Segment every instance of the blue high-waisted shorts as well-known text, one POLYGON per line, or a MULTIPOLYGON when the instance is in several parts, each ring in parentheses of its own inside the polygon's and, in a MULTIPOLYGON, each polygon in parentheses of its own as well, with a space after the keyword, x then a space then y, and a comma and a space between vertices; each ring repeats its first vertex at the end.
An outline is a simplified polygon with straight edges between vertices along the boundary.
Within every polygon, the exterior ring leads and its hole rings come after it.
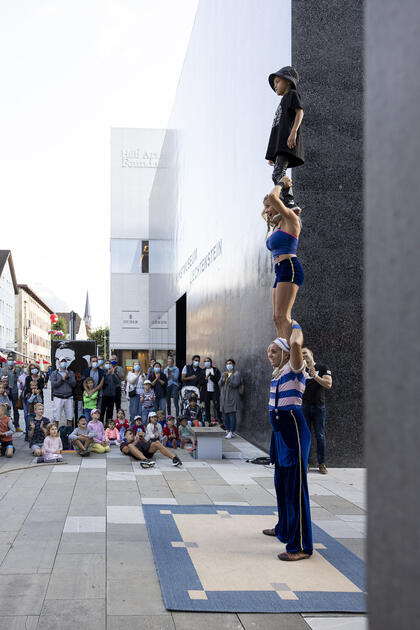
POLYGON ((299 286, 303 285, 304 277, 303 269, 297 257, 290 257, 284 260, 279 263, 275 264, 274 271, 275 269, 275 282, 272 288, 276 288, 277 284, 281 282, 286 282, 293 283, 299 286))

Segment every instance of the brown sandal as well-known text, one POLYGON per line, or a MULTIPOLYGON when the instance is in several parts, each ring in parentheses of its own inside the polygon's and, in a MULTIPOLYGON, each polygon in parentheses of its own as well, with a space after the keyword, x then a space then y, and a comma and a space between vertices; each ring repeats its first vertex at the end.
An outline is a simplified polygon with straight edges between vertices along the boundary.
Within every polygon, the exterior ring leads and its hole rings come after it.
POLYGON ((274 527, 273 529, 266 529, 262 531, 263 534, 268 536, 272 536, 275 537, 276 535, 274 527))
POLYGON ((296 561, 310 558, 310 555, 303 552, 290 553, 288 552, 284 552, 280 554, 278 554, 278 558, 283 561, 296 561))

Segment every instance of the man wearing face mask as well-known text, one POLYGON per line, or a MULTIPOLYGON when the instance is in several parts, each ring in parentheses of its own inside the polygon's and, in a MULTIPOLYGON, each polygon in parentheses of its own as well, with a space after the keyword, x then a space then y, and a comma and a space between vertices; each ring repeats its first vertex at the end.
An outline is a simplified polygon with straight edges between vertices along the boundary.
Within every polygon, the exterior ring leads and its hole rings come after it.
POLYGON ((160 363, 155 361, 154 370, 154 375, 152 378, 152 387, 156 397, 156 410, 163 410, 166 414, 167 398, 166 400, 167 388, 167 378, 163 371, 160 363))
POLYGON ((21 373, 20 369, 15 364, 13 353, 9 353, 7 357, 7 363, 5 367, 1 369, 1 376, 7 377, 10 394, 10 398, 13 408, 13 422, 17 432, 22 432, 19 426, 19 411, 16 406, 19 396, 18 383, 18 379, 21 373))
POLYGON ((121 407, 121 385, 125 378, 124 371, 122 367, 118 365, 118 358, 116 354, 112 354, 110 361, 111 365, 114 369, 114 374, 119 378, 119 383, 116 389, 115 399, 116 413, 121 407))
POLYGON ((237 413, 240 409, 240 396, 239 389, 241 382, 241 376, 239 371, 235 367, 235 361, 229 358, 226 362, 226 372, 223 373, 219 381, 220 393, 220 407, 223 414, 223 421, 227 433, 225 437, 230 440, 233 437, 236 430, 237 413))
POLYGON ((205 403, 205 408, 206 420, 209 424, 211 421, 211 408, 210 404, 213 400, 214 413, 218 420, 220 420, 219 400, 220 396, 219 381, 221 377, 220 371, 217 367, 213 366, 212 360, 210 357, 206 357, 204 361, 204 379, 200 386, 200 401, 205 403))
POLYGON ((86 368, 83 373, 83 383, 82 383, 84 391, 86 391, 85 383, 84 383, 87 378, 92 378, 94 382, 94 388, 98 388, 99 393, 101 391, 103 386, 105 373, 103 369, 99 365, 99 361, 97 356, 91 356, 90 361, 90 367, 86 368))
POLYGON ((115 403, 117 387, 120 383, 119 378, 115 372, 115 367, 111 365, 111 361, 106 360, 104 364, 104 383, 102 389, 102 398, 100 419, 103 423, 105 416, 107 421, 112 419, 113 409, 115 403))
POLYGON ((182 371, 181 378, 184 385, 199 387, 203 381, 204 377, 203 370, 200 366, 200 356, 195 354, 192 358, 192 363, 188 365, 185 365, 182 371))
POLYGON ((76 380, 75 373, 68 369, 68 361, 63 357, 59 362, 57 369, 52 372, 51 377, 51 385, 53 400, 53 419, 60 425, 62 413, 64 412, 66 422, 73 421, 74 410, 73 389, 76 385, 76 380))

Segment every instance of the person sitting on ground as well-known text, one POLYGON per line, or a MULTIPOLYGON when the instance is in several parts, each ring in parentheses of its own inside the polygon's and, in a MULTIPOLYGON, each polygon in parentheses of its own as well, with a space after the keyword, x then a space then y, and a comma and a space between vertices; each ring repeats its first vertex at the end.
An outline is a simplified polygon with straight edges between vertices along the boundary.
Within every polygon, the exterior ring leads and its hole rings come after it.
POLYGON ((87 428, 95 433, 93 440, 93 444, 90 452, 102 453, 110 451, 110 446, 106 438, 105 432, 103 424, 100 420, 101 413, 98 408, 91 411, 91 421, 87 424, 87 428))
POLYGON ((89 456, 92 449, 95 432, 88 428, 86 418, 84 415, 80 415, 78 422, 78 427, 70 434, 69 438, 72 442, 74 450, 82 457, 89 456))
POLYGON ((188 421, 191 425, 198 426, 203 426, 202 417, 202 411, 198 404, 196 396, 191 396, 189 403, 185 411, 185 415, 188 421))
POLYGON ((53 462, 62 462, 63 460, 62 454, 63 448, 62 442, 60 437, 59 437, 57 424, 53 422, 47 425, 46 432, 46 436, 44 440, 43 447, 43 458, 38 458, 42 461, 46 463, 53 462))
POLYGON ((139 434, 143 437, 145 437, 146 430, 142 422, 142 417, 140 416, 135 416, 134 421, 131 427, 130 427, 134 432, 135 434, 139 434))
POLYGON ((34 408, 35 413, 28 416, 29 424, 29 431, 28 435, 29 439, 29 447, 34 457, 39 457, 43 456, 44 440, 47 433, 47 428, 50 423, 49 419, 43 416, 44 406, 42 403, 35 403, 34 408))
POLYGON ((154 392, 151 388, 151 381, 146 379, 143 383, 144 391, 140 398, 140 402, 142 407, 142 414, 143 424, 147 424, 150 411, 154 410, 156 397, 154 392))
POLYGON ((163 429, 163 434, 166 439, 166 446, 170 448, 176 449, 180 445, 179 438, 178 430, 175 424, 175 420, 173 416, 168 416, 166 423, 166 425, 163 429))
POLYGON ((123 409, 119 409, 117 413, 117 417, 115 421, 116 427, 120 433, 120 437, 122 441, 124 438, 124 434, 127 429, 129 429, 129 422, 126 418, 126 417, 125 413, 123 409))
POLYGON ((194 434, 191 428, 188 424, 188 418, 185 416, 181 416, 179 419, 178 430, 180 441, 181 449, 184 449, 187 443, 193 445, 194 434))
POLYGON ((95 387, 95 384, 93 378, 87 377, 84 382, 83 385, 84 390, 83 395, 83 400, 84 414, 89 423, 91 419, 91 414, 92 410, 98 408, 99 386, 95 387))
POLYGON ((155 461, 150 461, 154 454, 158 452, 172 460, 173 466, 182 466, 181 460, 158 441, 152 442, 146 440, 138 435, 135 435, 131 429, 128 429, 125 434, 125 439, 121 442, 120 449, 123 454, 130 455, 140 461, 141 468, 149 468, 155 465, 155 461))
POLYGON ((159 409, 156 412, 157 416, 157 420, 160 425, 161 425, 162 429, 163 430, 166 425, 166 418, 165 413, 163 410, 159 409))
POLYGON ((146 434, 145 439, 152 442, 159 441, 163 442, 163 430, 161 425, 158 421, 157 413, 153 411, 149 413, 149 422, 146 428, 146 434))
POLYGON ((105 436, 110 446, 115 445, 119 446, 121 442, 121 439, 120 434, 116 426, 116 424, 114 420, 110 420, 105 431, 105 436))
POLYGON ((7 416, 11 417, 10 416, 11 414, 11 408, 12 404, 10 399, 8 395, 8 390, 7 386, 3 383, 1 383, 0 386, 0 404, 4 404, 6 406, 6 410, 7 416))
POLYGON ((15 450, 13 443, 13 434, 15 430, 15 427, 12 421, 7 415, 8 406, 1 402, 0 407, 0 456, 13 457, 15 450))

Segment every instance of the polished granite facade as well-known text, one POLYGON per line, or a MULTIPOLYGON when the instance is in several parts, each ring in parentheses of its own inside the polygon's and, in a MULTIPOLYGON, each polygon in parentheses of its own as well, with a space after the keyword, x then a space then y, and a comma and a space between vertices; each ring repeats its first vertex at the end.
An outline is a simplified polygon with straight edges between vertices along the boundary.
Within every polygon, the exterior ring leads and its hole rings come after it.
POLYGON ((268 85, 267 74, 293 61, 302 75, 301 90, 305 105, 304 129, 307 164, 294 172, 296 197, 304 209, 300 256, 307 277, 296 301, 294 315, 303 325, 307 342, 320 362, 329 364, 335 384, 328 396, 328 464, 337 466, 360 465, 362 458, 361 310, 362 264, 362 142, 361 3, 278 1, 205 0, 200 3, 176 97, 150 201, 150 239, 156 243, 156 255, 162 242, 162 257, 166 262, 150 280, 151 311, 171 311, 180 295, 187 294, 187 358, 194 353, 209 354, 220 369, 228 356, 234 358, 246 384, 239 433, 265 449, 269 445, 270 427, 266 411, 270 373, 265 349, 275 335, 271 302, 273 271, 269 254, 265 246, 265 225, 260 217, 263 195, 272 189, 271 170, 263 159, 278 98, 268 85))

